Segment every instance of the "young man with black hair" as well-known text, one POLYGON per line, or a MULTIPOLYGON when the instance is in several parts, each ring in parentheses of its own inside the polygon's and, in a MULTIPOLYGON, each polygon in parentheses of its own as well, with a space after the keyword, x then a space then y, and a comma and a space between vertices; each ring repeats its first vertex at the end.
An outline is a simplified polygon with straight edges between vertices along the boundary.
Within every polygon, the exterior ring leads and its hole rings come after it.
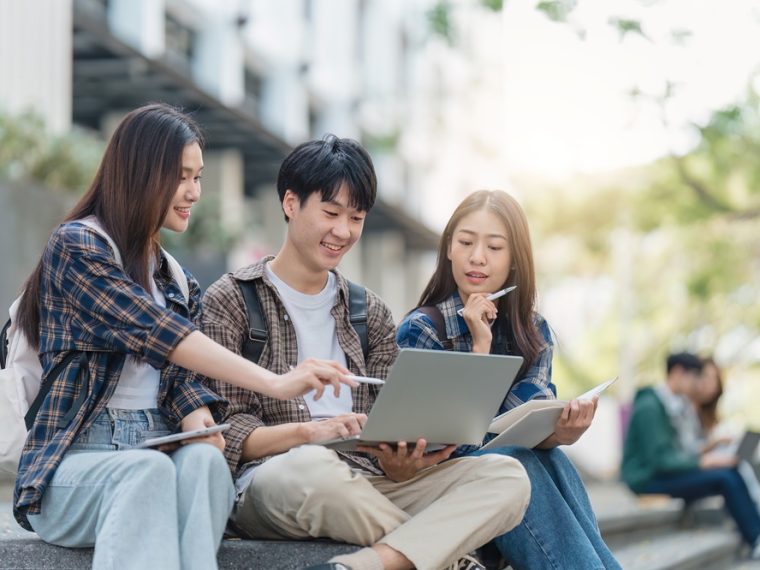
MULTIPOLYGON (((524 469, 512 458, 491 455, 446 461, 454 447, 425 454, 425 440, 419 440, 415 448, 384 446, 379 458, 357 453, 338 453, 318 445, 309 444, 359 432, 380 388, 366 383, 315 400, 309 396, 279 402, 260 394, 215 383, 214 387, 231 402, 230 429, 227 433, 225 454, 235 477, 239 494, 231 523, 244 538, 299 539, 326 537, 367 547, 355 553, 335 558, 329 566, 356 570, 467 567, 466 554, 517 525, 526 510, 531 490, 524 469)), ((239 282, 253 282, 269 332, 258 363, 276 374, 311 357, 336 361, 354 374, 384 378, 396 356, 395 325, 388 307, 372 291, 366 291, 368 345, 365 359, 360 337, 349 321, 348 281, 335 269, 344 255, 358 240, 376 195, 376 178, 370 156, 356 141, 329 136, 300 145, 283 161, 277 184, 288 231, 278 254, 223 277, 210 287, 204 298, 203 328, 210 337, 238 353, 249 334, 248 318, 239 282)))
POLYGON ((635 396, 631 420, 625 440, 621 472, 622 478, 635 493, 665 494, 688 501, 721 494, 728 510, 736 522, 745 541, 750 545, 752 558, 760 559, 760 515, 736 466, 737 457, 713 452, 700 454, 695 436, 698 430, 698 419, 689 397, 696 390, 703 365, 701 359, 694 354, 684 352, 669 355, 666 362, 667 375, 665 384, 657 387, 646 387, 639 390, 635 396))

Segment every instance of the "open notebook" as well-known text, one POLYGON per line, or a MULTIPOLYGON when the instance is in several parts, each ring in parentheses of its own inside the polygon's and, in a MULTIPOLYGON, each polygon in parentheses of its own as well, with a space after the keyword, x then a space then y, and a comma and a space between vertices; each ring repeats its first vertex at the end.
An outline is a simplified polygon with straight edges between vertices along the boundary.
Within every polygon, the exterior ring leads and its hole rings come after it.
MULTIPOLYGON (((568 401, 564 400, 531 400, 496 417, 491 423, 487 432, 498 434, 495 438, 482 447, 485 449, 512 445, 532 448, 542 442, 554 432, 554 427, 568 401)), ((616 376, 612 379, 602 383, 581 395, 576 399, 590 399, 599 394, 617 380, 616 376)))

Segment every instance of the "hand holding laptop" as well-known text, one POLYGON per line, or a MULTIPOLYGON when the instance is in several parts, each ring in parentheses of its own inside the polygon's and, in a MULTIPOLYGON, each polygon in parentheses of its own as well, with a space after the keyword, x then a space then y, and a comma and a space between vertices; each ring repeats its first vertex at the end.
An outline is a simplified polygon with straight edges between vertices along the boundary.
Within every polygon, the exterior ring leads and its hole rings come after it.
POLYGON ((361 434, 316 442, 339 451, 354 451, 359 446, 372 449, 387 459, 396 461, 403 447, 404 456, 417 452, 416 442, 423 438, 427 442, 421 453, 448 448, 451 444, 476 444, 481 441, 504 395, 505 387, 514 379, 522 362, 521 357, 410 349, 402 349, 390 370, 385 384, 371 410, 361 434), (478 378, 477 382, 462 382, 461 378, 478 378))
POLYGON ((358 446, 357 450, 378 458, 380 465, 388 478, 394 481, 399 482, 408 480, 415 476, 419 471, 437 464, 449 458, 457 446, 452 445, 426 453, 427 443, 425 439, 419 438, 411 452, 405 441, 400 441, 393 447, 386 443, 381 443, 376 447, 358 446))

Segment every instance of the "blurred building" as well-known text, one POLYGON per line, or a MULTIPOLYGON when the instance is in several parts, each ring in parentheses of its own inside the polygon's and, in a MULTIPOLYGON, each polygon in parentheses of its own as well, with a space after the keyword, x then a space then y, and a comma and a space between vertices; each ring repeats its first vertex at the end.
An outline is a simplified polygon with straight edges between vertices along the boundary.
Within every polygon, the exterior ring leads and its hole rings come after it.
MULTIPOLYGON (((415 97, 414 72, 420 65, 427 2, 386 0, 9 0, 0 3, 0 109, 12 113, 31 108, 43 116, 52 133, 65 132, 73 123, 107 135, 125 112, 150 101, 166 101, 193 113, 207 132, 203 194, 219 200, 223 225, 240 231, 236 246, 224 256, 186 255, 183 260, 206 286, 223 272, 277 251, 285 228, 274 185, 280 161, 294 145, 327 132, 360 140, 372 154, 379 176, 379 200, 367 220, 363 238, 341 265, 348 277, 366 284, 388 302, 398 320, 414 304, 429 270, 438 235, 418 220, 426 196, 414 191, 419 175, 398 150, 402 130, 425 104, 415 97)), ((4 275, 0 297, 4 305, 29 269, 29 252, 14 264, 3 259, 4 266, 19 266, 4 275)), ((5 212, 23 226, 25 217, 15 212, 5 212)), ((20 254, 13 246, 0 251, 5 256, 20 254)), ((42 207, 38 199, 31 209, 42 207)))

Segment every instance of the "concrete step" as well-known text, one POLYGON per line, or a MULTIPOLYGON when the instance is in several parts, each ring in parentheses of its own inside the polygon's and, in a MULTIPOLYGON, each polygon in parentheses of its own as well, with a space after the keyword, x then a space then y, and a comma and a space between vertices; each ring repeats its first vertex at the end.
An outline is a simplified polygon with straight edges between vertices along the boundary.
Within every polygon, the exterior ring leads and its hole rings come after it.
POLYGON ((656 537, 678 529, 682 523, 684 514, 684 502, 663 496, 654 496, 638 497, 620 483, 610 482, 601 484, 589 484, 588 491, 602 535, 611 549, 656 537))
MULTIPOLYGON (((589 485, 589 493, 605 539, 626 570, 652 569, 671 570, 741 568, 747 570, 760 570, 760 565, 736 562, 739 541, 738 534, 729 526, 714 520, 725 521, 724 517, 715 517, 718 508, 715 504, 693 508, 684 518, 683 502, 660 497, 638 498, 620 484, 589 485), (692 528, 682 528, 686 520, 692 528)), ((358 547, 326 541, 254 541, 224 540, 219 555, 219 567, 223 570, 249 568, 255 559, 257 567, 286 570, 295 570, 325 561, 336 554, 353 551, 358 547)), ((9 495, 0 493, 0 570, 11 568, 25 570, 46 568, 66 570, 77 570, 91 567, 91 549, 66 549, 45 544, 34 535, 23 530, 11 519, 9 495)))
POLYGON ((760 570, 760 561, 740 561, 742 562, 737 562, 730 566, 730 570, 760 570))
MULTIPOLYGON (((219 552, 218 561, 220 570, 233 570, 244 569, 255 567, 276 570, 299 570, 312 565, 321 563, 336 555, 355 551, 359 547, 330 541, 256 541, 224 540, 219 552)), ((74 549, 58 547, 45 543, 29 532, 29 537, 0 539, 0 570, 12 569, 17 570, 82 570, 91 568, 93 549, 74 549)))
POLYGON ((734 564, 740 544, 740 540, 734 529, 718 528, 702 528, 672 531, 655 538, 637 541, 625 546, 612 549, 624 570, 725 570, 734 564))

